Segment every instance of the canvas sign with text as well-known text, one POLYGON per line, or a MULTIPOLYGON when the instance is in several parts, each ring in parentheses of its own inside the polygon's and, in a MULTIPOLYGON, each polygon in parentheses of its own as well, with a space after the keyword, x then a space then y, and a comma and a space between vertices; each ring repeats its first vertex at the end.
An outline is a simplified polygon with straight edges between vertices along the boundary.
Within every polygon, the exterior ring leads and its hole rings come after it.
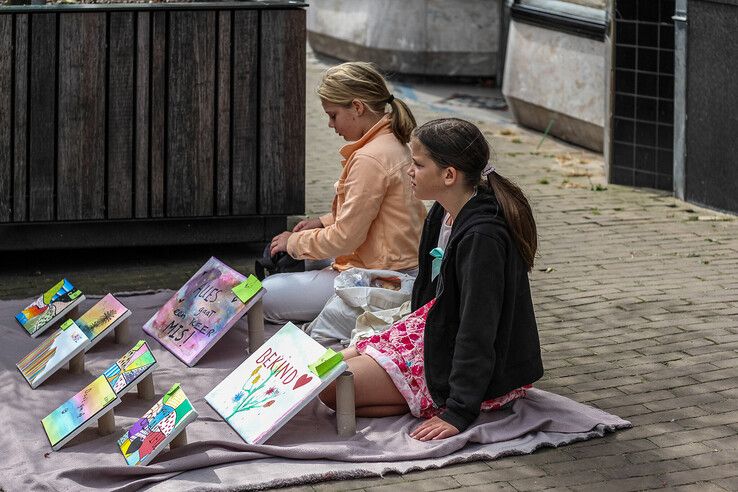
POLYGON ((145 332, 156 339, 168 350, 189 366, 193 366, 246 312, 248 306, 239 297, 234 294, 233 289, 245 280, 245 276, 234 270, 216 258, 212 257, 147 321, 143 328, 145 332))
POLYGON ((206 400, 247 443, 256 444, 264 442, 332 381, 346 369, 346 363, 340 362, 320 377, 311 371, 309 365, 320 359, 327 350, 293 324, 288 323, 260 347, 206 396, 206 400))

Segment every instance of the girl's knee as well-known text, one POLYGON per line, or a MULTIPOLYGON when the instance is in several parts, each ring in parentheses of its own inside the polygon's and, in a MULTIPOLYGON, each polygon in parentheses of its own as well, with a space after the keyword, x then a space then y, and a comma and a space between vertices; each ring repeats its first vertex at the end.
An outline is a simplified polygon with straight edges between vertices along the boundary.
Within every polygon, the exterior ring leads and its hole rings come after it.
POLYGON ((268 292, 262 297, 262 305, 264 317, 267 321, 277 322, 281 320, 279 310, 280 312, 279 297, 275 291, 279 291, 279 281, 275 282, 273 276, 269 276, 262 281, 262 285, 268 292))
POLYGON ((361 355, 358 351, 355 346, 351 346, 347 348, 342 350, 341 351, 344 360, 347 360, 358 356, 361 355))

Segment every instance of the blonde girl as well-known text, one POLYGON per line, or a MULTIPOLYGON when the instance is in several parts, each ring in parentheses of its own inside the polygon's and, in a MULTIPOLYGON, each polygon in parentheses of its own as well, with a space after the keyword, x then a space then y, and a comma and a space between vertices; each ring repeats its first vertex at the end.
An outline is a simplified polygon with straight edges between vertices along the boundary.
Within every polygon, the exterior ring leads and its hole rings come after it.
POLYGON ((421 201, 413 196, 407 173, 412 161, 408 144, 412 131, 416 125, 414 117, 405 103, 391 94, 383 77, 370 63, 350 62, 327 69, 317 92, 328 119, 328 126, 349 142, 340 149, 342 171, 335 185, 335 194, 330 213, 317 218, 303 220, 290 230, 273 237, 270 254, 285 251, 295 259, 323 260, 331 266, 306 272, 273 275, 264 280, 267 293, 264 302, 265 317, 272 322, 313 320, 333 293, 333 281, 340 271, 353 267, 399 271, 414 274, 417 267, 417 247, 426 211, 421 201))

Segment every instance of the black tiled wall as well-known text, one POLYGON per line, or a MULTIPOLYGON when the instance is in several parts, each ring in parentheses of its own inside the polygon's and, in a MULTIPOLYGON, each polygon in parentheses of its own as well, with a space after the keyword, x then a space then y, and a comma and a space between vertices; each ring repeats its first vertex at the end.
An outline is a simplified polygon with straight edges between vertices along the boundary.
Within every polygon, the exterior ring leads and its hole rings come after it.
POLYGON ((617 184, 672 190, 673 186, 673 103, 674 81, 674 26, 672 18, 675 6, 674 0, 616 0, 615 8, 614 105, 611 137, 612 151, 610 181, 617 184))

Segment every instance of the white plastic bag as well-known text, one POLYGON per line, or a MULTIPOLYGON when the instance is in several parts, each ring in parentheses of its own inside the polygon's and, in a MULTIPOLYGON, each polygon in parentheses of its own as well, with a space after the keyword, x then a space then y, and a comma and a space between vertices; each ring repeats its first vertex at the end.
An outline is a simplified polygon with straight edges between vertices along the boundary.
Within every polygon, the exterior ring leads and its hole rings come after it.
POLYGON ((411 310, 411 301, 409 300, 398 307, 374 312, 367 311, 359 315, 356 321, 356 327, 352 330, 349 345, 355 345, 357 341, 364 338, 368 338, 387 329, 395 322, 409 314, 411 310))
MULTIPOLYGON (((352 333, 357 326, 357 318, 366 313, 379 314, 371 319, 370 332, 363 326, 359 329, 365 333, 376 333, 381 325, 382 320, 386 321, 384 329, 390 326, 396 316, 393 312, 410 300, 415 278, 409 275, 389 270, 372 270, 353 268, 339 274, 334 281, 335 294, 331 297, 319 315, 308 327, 306 331, 315 339, 321 342, 338 341, 345 345, 353 338, 352 333)), ((406 308, 409 312, 409 303, 406 308)))

